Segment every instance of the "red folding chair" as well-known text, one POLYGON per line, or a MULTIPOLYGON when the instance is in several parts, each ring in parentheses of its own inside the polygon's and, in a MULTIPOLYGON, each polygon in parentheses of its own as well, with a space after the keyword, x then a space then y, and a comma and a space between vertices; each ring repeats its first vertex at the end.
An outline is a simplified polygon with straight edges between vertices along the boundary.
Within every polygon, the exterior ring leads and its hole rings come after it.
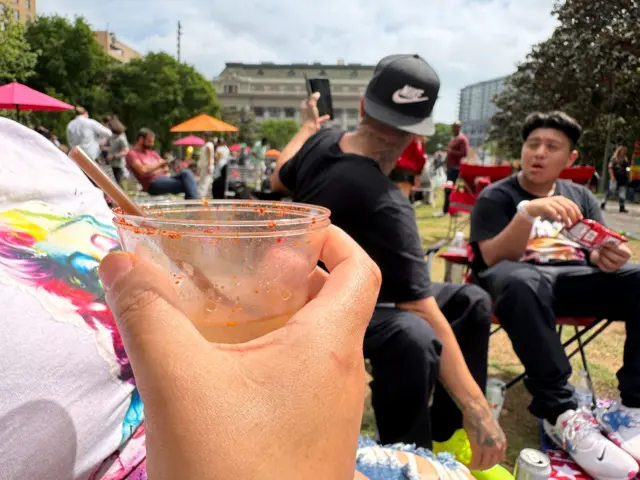
POLYGON ((591 166, 580 166, 578 167, 573 167, 564 169, 560 174, 559 178, 573 181, 575 183, 586 186, 590 183, 592 178, 595 173, 595 167, 591 166))
MULTIPOLYGON (((572 317, 558 317, 556 320, 558 335, 562 335, 564 327, 574 327, 574 335, 562 343, 569 360, 579 353, 580 354, 583 367, 587 374, 590 386, 593 390, 593 384, 587 359, 585 347, 604 331, 613 321, 604 319, 572 317), (573 346, 577 343, 577 347, 573 346)), ((437 257, 444 259, 448 265, 453 264, 463 266, 466 270, 465 281, 470 283, 471 279, 470 272, 470 260, 472 257, 472 253, 468 245, 466 254, 443 252, 438 253, 437 257)), ((507 383, 507 390, 515 385, 526 377, 526 371, 514 378, 507 383)), ((493 315, 492 322, 497 326, 491 331, 491 335, 493 335, 502 329, 499 320, 493 315)), ((449 280, 445 273, 445 282, 449 280)), ((594 392, 594 402, 597 397, 594 392)), ((450 267, 446 271, 450 272, 450 267)))
POLYGON ((469 216, 480 192, 490 184, 510 176, 512 172, 512 166, 477 165, 473 164, 462 163, 460 167, 459 180, 460 185, 453 188, 449 196, 450 205, 448 213, 450 217, 450 220, 447 238, 452 238, 456 231, 461 231, 469 224, 469 216))

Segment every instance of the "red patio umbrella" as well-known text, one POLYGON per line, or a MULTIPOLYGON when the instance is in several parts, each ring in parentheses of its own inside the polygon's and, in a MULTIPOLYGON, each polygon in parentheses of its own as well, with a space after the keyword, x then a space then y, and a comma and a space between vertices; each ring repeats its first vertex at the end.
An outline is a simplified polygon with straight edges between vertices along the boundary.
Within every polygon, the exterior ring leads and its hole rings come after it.
POLYGON ((179 146, 201 146, 205 145, 205 141, 201 138, 196 136, 187 136, 187 137, 179 139, 173 142, 174 145, 179 146))
POLYGON ((246 149, 244 150, 249 153, 253 151, 252 150, 251 148, 246 146, 246 144, 234 144, 229 147, 229 151, 232 152, 238 152, 242 150, 242 149, 246 149))
POLYGON ((19 120, 19 111, 61 111, 74 109, 74 107, 68 104, 16 82, 14 82, 0 87, 0 109, 15 109, 19 120))

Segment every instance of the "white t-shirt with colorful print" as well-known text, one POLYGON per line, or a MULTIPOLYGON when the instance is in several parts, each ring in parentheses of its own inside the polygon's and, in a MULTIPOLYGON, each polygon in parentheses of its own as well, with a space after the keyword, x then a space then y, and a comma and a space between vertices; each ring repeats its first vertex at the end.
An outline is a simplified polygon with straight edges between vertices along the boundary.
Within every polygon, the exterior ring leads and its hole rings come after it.
POLYGON ((76 165, 40 134, 7 119, 0 119, 0 478, 51 480, 82 479, 123 479, 145 458, 142 404, 136 390, 131 369, 112 315, 105 304, 103 289, 96 269, 102 257, 119 246, 110 211, 101 192, 94 187, 76 165))

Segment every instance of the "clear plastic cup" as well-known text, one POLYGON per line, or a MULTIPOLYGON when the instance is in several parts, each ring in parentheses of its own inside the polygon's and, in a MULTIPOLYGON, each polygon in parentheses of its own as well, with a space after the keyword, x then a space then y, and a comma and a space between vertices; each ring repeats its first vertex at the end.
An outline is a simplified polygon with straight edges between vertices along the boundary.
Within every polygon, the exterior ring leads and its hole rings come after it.
POLYGON ((216 343, 244 343, 282 327, 309 299, 309 279, 317 264, 330 221, 330 210, 316 206, 279 202, 229 201, 183 201, 142 205, 146 217, 125 215, 119 208, 114 209, 115 222, 124 250, 151 261, 169 275, 182 303, 181 307, 205 338, 216 343))

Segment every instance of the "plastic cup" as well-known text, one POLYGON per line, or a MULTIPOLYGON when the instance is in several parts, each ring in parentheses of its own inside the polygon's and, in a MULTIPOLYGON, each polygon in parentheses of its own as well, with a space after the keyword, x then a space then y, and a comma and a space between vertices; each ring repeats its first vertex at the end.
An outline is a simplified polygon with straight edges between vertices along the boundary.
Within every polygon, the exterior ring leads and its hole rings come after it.
POLYGON ((114 221, 125 250, 151 261, 170 276, 181 302, 181 307, 203 336, 211 342, 224 343, 243 343, 262 336, 285 325, 290 318, 308 302, 310 276, 315 270, 330 221, 330 211, 321 207, 280 202, 226 201, 183 201, 142 205, 145 217, 126 215, 118 208, 114 209, 114 221))

